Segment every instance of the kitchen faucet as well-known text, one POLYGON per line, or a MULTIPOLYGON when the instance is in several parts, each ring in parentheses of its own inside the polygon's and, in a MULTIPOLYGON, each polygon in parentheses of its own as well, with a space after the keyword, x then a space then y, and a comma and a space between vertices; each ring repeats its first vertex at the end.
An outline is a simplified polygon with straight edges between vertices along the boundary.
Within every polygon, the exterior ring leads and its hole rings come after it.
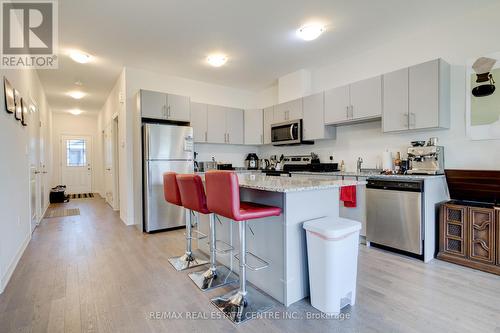
POLYGON ((360 157, 358 157, 357 162, 357 170, 356 168, 357 173, 360 173, 361 172, 362 162, 363 164, 363 159, 360 157))

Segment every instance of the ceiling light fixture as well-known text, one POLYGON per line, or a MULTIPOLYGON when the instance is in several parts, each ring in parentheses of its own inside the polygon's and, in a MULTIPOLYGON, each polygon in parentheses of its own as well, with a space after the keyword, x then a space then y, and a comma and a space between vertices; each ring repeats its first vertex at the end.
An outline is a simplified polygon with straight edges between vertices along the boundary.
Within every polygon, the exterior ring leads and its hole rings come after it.
POLYGON ((70 113, 74 115, 80 115, 83 111, 79 109, 71 109, 73 110, 69 110, 69 114, 70 113))
POLYGON ((222 54, 212 54, 207 57, 207 61, 211 66, 216 67, 220 67, 226 63, 228 59, 226 55, 222 54))
POLYGON ((71 59, 72 59, 76 62, 80 63, 85 64, 91 61, 92 61, 92 56, 88 54, 84 53, 80 51, 72 51, 70 54, 71 59))
POLYGON ((310 41, 314 40, 320 36, 325 30, 325 26, 319 23, 311 23, 304 25, 298 29, 296 33, 298 37, 306 41, 310 41))
POLYGON ((79 99, 83 98, 86 94, 84 92, 80 91, 71 91, 67 93, 67 95, 75 99, 79 99))

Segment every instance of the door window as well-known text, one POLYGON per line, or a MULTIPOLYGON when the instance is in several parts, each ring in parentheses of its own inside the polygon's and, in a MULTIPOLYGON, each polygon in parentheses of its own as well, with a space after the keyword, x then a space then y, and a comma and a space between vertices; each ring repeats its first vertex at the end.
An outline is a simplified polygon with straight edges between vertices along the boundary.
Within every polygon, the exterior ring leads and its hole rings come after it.
POLYGON ((66 163, 68 167, 81 167, 86 166, 86 141, 82 139, 69 139, 66 143, 67 155, 66 153, 67 159, 66 163))

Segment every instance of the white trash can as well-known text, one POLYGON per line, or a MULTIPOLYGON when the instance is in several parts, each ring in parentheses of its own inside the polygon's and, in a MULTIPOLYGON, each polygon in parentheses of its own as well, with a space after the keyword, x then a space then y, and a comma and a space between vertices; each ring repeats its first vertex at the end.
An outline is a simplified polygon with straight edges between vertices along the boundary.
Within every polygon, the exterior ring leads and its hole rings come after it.
POLYGON ((344 218, 330 218, 326 217, 305 222, 302 227, 306 230, 309 275, 310 295, 311 303, 313 307, 325 313, 337 315, 343 307, 349 304, 354 306, 356 295, 357 265, 359 242, 359 234, 362 223, 344 218))

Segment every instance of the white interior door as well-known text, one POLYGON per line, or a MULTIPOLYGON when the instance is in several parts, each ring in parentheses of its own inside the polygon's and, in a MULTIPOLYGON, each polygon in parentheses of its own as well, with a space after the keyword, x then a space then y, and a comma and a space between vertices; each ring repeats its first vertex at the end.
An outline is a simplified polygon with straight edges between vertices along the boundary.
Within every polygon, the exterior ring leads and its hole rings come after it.
POLYGON ((29 150, 30 172, 30 203, 31 225, 31 232, 35 229, 41 218, 42 211, 41 207, 42 203, 41 187, 41 171, 39 167, 40 165, 41 145, 40 138, 41 134, 40 127, 40 114, 35 102, 30 98, 27 99, 28 107, 27 113, 28 118, 29 140, 29 150))
POLYGON ((62 184, 67 186, 67 192, 71 194, 86 193, 90 193, 92 189, 92 182, 91 173, 92 167, 91 158, 92 144, 90 136, 62 136, 61 141, 62 151, 61 168, 62 184))
POLYGON ((104 133, 104 163, 105 167, 104 174, 105 200, 113 208, 113 142, 112 123, 109 123, 106 127, 104 133))

